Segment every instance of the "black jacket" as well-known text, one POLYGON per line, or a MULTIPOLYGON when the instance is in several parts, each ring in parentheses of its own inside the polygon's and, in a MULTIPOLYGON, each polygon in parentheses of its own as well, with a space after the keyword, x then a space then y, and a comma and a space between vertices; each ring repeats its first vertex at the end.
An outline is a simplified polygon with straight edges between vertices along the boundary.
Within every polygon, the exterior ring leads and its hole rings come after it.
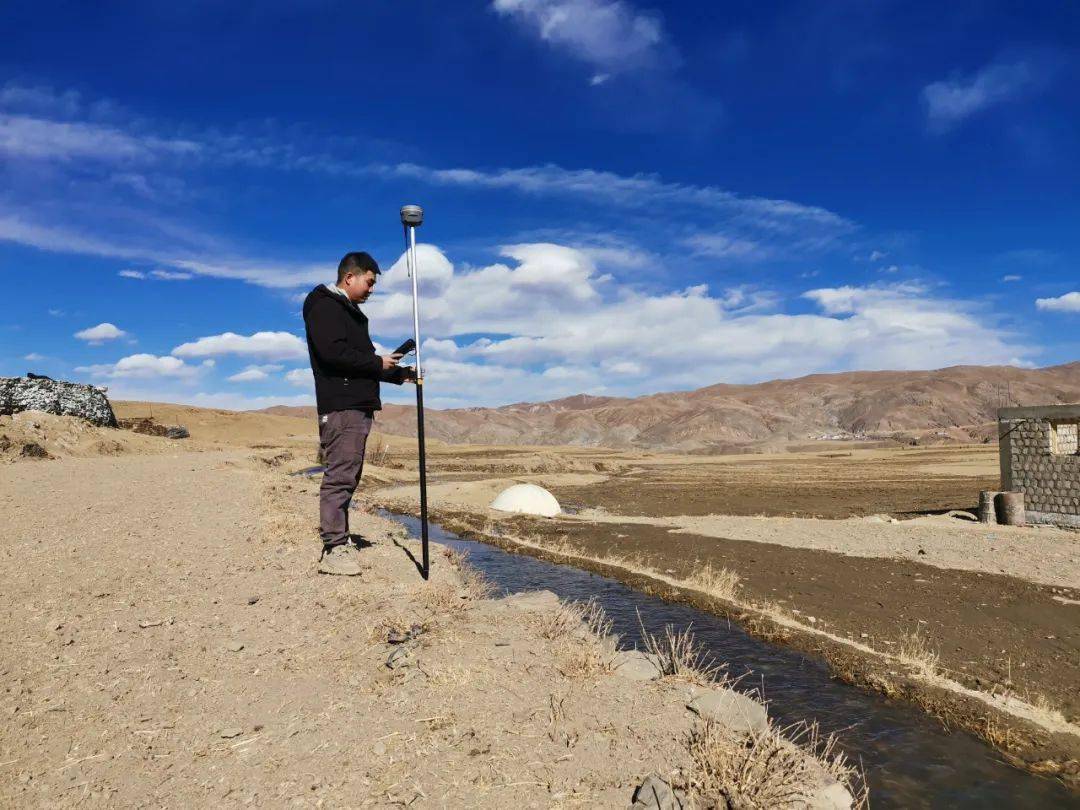
POLYGON ((401 384, 404 380, 404 369, 383 370, 381 358, 377 355, 369 334, 367 317, 351 301, 320 284, 307 295, 303 307, 310 361, 314 376, 318 414, 342 410, 381 410, 380 381, 401 384))

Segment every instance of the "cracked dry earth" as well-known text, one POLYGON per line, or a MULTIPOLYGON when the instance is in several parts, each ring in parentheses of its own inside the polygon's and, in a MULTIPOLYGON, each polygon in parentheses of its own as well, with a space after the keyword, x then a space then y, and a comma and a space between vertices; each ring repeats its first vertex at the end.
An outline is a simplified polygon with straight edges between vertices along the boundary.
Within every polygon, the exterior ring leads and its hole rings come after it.
POLYGON ((4 623, 0 646, 0 806, 259 806, 488 807, 627 806, 634 787, 650 772, 670 775, 686 765, 684 738, 691 725, 683 683, 639 684, 584 666, 580 639, 547 640, 538 630, 551 604, 545 599, 484 599, 470 578, 437 554, 432 582, 422 583, 402 546, 411 543, 394 523, 356 511, 353 525, 373 543, 363 551, 363 577, 339 578, 316 575, 316 483, 265 470, 241 452, 207 452, 47 461, 0 466, 0 506, 4 525, 0 585, 4 623), (388 668, 388 633, 410 635, 400 668, 388 668))

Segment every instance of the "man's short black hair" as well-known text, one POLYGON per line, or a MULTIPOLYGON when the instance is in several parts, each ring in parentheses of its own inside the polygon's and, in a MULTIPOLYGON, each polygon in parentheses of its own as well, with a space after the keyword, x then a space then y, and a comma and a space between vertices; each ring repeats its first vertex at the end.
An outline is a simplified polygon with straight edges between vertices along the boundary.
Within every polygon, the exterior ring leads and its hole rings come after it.
POLYGON ((362 252, 348 252, 341 260, 338 267, 337 283, 341 283, 347 273, 361 274, 367 271, 372 271, 375 275, 379 275, 381 271, 375 260, 369 253, 360 251, 362 252))

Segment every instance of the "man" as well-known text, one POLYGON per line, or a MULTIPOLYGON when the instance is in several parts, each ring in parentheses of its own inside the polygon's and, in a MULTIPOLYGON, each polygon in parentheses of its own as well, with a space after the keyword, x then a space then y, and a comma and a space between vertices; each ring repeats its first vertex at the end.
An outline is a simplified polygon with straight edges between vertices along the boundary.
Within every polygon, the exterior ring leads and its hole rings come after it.
POLYGON ((398 384, 415 380, 415 370, 397 365, 401 355, 377 355, 368 330, 368 320, 358 306, 371 296, 380 270, 375 260, 366 252, 349 252, 339 263, 336 284, 319 285, 307 295, 303 307, 310 361, 314 376, 322 456, 326 468, 320 489, 320 529, 324 548, 317 568, 322 574, 357 575, 361 572, 356 548, 350 544, 348 510, 361 476, 367 437, 372 427, 375 411, 381 410, 380 381, 398 384))

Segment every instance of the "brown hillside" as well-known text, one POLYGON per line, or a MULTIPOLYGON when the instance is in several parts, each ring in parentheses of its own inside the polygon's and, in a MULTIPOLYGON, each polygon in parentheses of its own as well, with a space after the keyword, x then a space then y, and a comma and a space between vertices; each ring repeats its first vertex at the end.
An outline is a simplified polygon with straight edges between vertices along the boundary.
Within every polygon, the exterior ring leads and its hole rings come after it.
MULTIPOLYGON (((1048 404, 1080 401, 1080 362, 1040 369, 1024 369, 1008 366, 961 366, 929 371, 881 371, 822 374, 750 385, 719 384, 687 392, 671 392, 633 398, 577 396, 540 403, 518 403, 497 408, 427 410, 426 426, 430 437, 456 443, 594 445, 714 452, 752 446, 758 447, 830 437, 851 438, 917 437, 937 441, 977 441, 992 438, 997 409, 1005 405, 1048 404)), ((387 434, 415 435, 414 408, 389 404, 378 419, 387 434)), ((314 409, 277 406, 265 410, 271 414, 314 416, 314 409)))

